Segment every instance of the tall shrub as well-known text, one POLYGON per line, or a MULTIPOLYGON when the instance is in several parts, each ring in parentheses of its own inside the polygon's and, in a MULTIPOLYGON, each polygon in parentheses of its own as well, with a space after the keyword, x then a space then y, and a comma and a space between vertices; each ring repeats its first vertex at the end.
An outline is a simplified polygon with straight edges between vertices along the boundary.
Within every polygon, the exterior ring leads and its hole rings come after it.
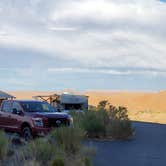
POLYGON ((65 152, 69 153, 73 153, 74 154, 80 150, 82 141, 84 136, 84 132, 81 128, 77 127, 62 127, 55 129, 51 134, 51 140, 56 142, 53 143, 56 143, 58 147, 59 146, 65 150, 65 152))
POLYGON ((132 128, 132 124, 128 117, 127 111, 128 112, 127 108, 123 107, 118 107, 118 108, 111 105, 110 105, 109 109, 110 121, 109 126, 108 124, 107 131, 108 135, 114 138, 119 139, 125 139, 129 137, 133 134, 134 129, 132 128))
POLYGON ((6 136, 5 137, 5 133, 2 131, 0 131, 0 160, 3 160, 6 156, 8 152, 9 142, 6 136))
POLYGON ((86 111, 81 121, 82 127, 87 133, 87 136, 90 137, 100 137, 105 135, 105 127, 103 118, 105 117, 104 112, 102 111, 96 111, 98 112, 91 110, 87 111, 86 111))

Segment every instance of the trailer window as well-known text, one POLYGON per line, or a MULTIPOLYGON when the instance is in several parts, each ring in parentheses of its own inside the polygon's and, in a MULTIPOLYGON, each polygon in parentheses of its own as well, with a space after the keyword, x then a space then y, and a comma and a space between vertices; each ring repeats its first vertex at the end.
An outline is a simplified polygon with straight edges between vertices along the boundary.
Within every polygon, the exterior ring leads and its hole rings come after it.
POLYGON ((78 110, 82 109, 82 105, 80 104, 64 104, 64 109, 67 110, 78 110))

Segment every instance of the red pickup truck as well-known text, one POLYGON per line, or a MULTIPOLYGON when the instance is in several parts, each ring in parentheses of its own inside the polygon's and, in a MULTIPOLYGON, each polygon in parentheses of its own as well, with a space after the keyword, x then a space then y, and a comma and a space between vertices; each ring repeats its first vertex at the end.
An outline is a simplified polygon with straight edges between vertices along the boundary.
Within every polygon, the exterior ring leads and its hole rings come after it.
POLYGON ((33 101, 25 100, 4 100, 1 105, 0 110, 0 129, 4 129, 5 131, 16 132, 22 135, 23 138, 27 141, 31 139, 35 136, 43 136, 49 132, 52 128, 62 126, 60 125, 66 126, 70 126, 73 122, 73 120, 71 116, 67 114, 58 112, 49 104, 47 102, 37 101, 31 100, 33 101))

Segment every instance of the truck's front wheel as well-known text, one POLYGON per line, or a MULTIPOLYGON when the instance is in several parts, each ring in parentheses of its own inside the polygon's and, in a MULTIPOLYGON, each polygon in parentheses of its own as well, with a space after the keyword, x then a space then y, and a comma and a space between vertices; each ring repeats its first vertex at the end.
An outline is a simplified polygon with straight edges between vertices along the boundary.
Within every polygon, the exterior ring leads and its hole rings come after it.
POLYGON ((25 141, 30 142, 28 141, 32 140, 32 136, 31 129, 29 127, 25 127, 24 129, 23 127, 22 134, 22 135, 25 141))

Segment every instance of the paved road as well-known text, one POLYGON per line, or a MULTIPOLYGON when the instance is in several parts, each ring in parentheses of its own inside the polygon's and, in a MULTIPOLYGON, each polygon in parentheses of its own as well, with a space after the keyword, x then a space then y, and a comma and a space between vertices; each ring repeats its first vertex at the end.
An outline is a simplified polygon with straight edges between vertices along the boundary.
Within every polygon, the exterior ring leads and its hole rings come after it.
POLYGON ((135 122, 133 124, 136 129, 136 134, 134 139, 129 141, 124 141, 102 142, 92 142, 88 143, 94 145, 97 149, 97 155, 94 160, 95 166, 166 166, 166 125, 155 124, 151 123, 147 123, 135 122))

